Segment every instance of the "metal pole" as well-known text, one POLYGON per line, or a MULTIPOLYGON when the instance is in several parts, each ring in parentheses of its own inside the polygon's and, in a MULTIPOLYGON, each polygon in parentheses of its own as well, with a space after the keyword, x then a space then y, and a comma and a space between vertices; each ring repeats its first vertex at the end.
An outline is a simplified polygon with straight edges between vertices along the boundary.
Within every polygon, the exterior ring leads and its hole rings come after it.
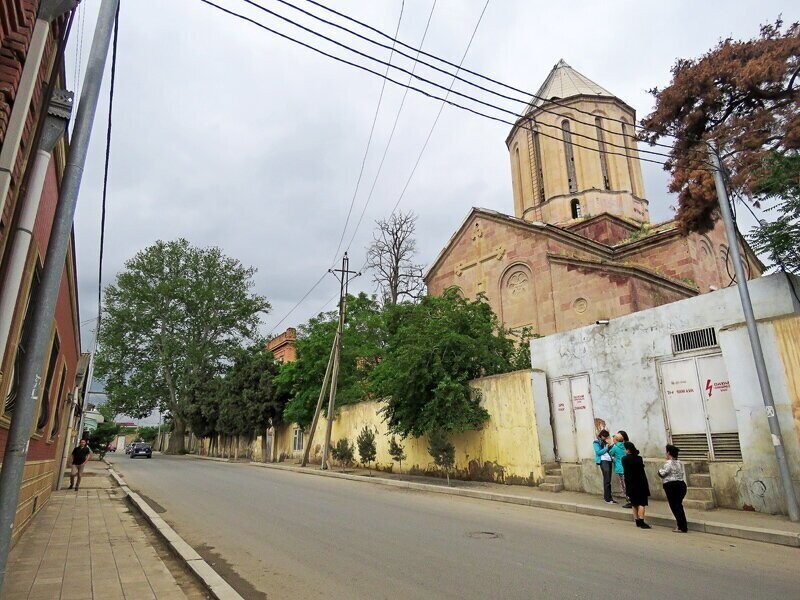
POLYGON ((338 323, 336 343, 334 345, 334 361, 331 379, 328 409, 327 414, 327 423, 325 441, 323 449, 323 457, 321 467, 324 470, 328 469, 328 459, 334 412, 342 344, 343 330, 345 319, 347 290, 349 278, 349 259, 346 251, 342 260, 342 268, 340 284, 339 322, 338 323))
POLYGON ((85 164, 107 56, 119 0, 104 0, 101 4, 76 117, 71 146, 61 185, 60 197, 56 207, 39 289, 33 311, 30 350, 21 367, 16 406, 8 435, 0 479, 0 592, 4 583, 17 506, 31 431, 38 398, 41 373, 52 329, 55 308, 69 244, 80 185, 85 164))
POLYGON ((316 406, 314 415, 310 429, 308 439, 306 442, 303 459, 300 466, 306 466, 308 462, 310 450, 321 410, 322 403, 328 384, 334 359, 335 352, 338 342, 338 331, 337 332, 331 350, 319 397, 316 406))
POLYGON ((714 178, 721 213, 725 227, 731 255, 734 266, 738 288, 762 396, 785 495, 790 521, 800 521, 800 512, 782 439, 781 431, 756 322, 747 284, 747 280, 739 250, 739 242, 732 216, 727 192, 722 175, 722 166, 715 148, 709 143, 709 156, 714 169, 714 178))

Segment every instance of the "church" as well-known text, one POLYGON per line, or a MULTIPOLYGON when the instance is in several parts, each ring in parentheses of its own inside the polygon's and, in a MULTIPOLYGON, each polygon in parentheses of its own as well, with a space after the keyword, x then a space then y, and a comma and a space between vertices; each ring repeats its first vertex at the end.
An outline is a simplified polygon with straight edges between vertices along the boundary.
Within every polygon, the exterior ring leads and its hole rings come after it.
MULTIPOLYGON (((681 235, 674 220, 651 224, 635 134, 636 113, 632 107, 560 60, 553 68, 506 139, 511 165, 514 215, 473 207, 425 275, 429 293, 437 295, 453 288, 468 299, 484 294, 505 328, 518 332, 527 327, 532 334, 549 335, 670 303, 732 285, 735 279, 722 223, 706 234, 681 235)), ((765 267, 743 239, 739 239, 749 279, 760 276, 765 267)))

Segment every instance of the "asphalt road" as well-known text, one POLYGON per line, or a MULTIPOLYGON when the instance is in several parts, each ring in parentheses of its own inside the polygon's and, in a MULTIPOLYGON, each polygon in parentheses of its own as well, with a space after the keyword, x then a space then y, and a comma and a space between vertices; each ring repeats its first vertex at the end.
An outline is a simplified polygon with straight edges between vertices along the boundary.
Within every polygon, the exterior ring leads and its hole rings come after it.
POLYGON ((641 599, 645 598, 800 599, 800 550, 699 533, 675 534, 669 529, 638 530, 633 524, 594 517, 407 490, 235 464, 156 455, 150 460, 108 456, 132 487, 144 495, 171 525, 247 598, 308 599, 446 598, 450 599, 541 598, 641 599))

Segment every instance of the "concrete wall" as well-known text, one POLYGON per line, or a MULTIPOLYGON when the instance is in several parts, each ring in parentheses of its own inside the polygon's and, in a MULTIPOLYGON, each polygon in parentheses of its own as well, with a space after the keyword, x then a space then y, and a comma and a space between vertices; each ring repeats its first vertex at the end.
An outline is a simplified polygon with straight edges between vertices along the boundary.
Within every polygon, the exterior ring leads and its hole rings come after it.
MULTIPOLYGON (((511 373, 474 380, 471 385, 481 392, 483 405, 491 416, 480 430, 454 435, 450 438, 456 449, 456 468, 459 476, 472 479, 487 479, 509 483, 537 483, 543 479, 544 474, 539 446, 530 371, 519 371, 511 373)), ((352 443, 365 425, 377 430, 377 464, 385 469, 393 464, 388 451, 390 436, 379 412, 382 406, 379 402, 370 401, 341 407, 338 411, 332 428, 332 442, 346 436, 352 443)), ((407 457, 402 466, 403 472, 433 471, 435 467, 427 449, 427 438, 398 439, 404 446, 407 457)), ((300 454, 292 451, 293 425, 279 427, 275 434, 276 456, 289 460, 297 460, 300 454)), ((321 461, 322 445, 326 421, 322 418, 312 443, 311 460, 317 462, 321 461)), ((394 464, 393 471, 398 473, 398 465, 394 464)))
MULTIPOLYGON (((548 380, 578 373, 589 373, 595 423, 610 430, 625 429, 646 457, 660 458, 668 438, 656 366, 658 360, 673 357, 670 334, 713 325, 728 370, 744 462, 710 462, 710 471, 718 505, 741 508, 747 505, 764 512, 777 513, 785 511, 777 468, 741 310, 738 292, 734 287, 611 320, 607 325, 590 326, 530 341, 533 369, 546 373, 548 380)), ((796 373, 799 368, 796 349, 798 305, 784 275, 773 275, 750 281, 749 286, 762 339, 777 409, 794 475, 800 485, 800 451, 795 416, 800 410, 791 411, 798 395, 790 386, 785 373, 796 373)), ((572 489, 597 490, 590 439, 579 445, 579 457, 585 460, 585 474, 569 477, 565 471, 565 484, 572 482, 572 489)), ((549 425, 549 402, 536 404, 540 432, 549 425)))

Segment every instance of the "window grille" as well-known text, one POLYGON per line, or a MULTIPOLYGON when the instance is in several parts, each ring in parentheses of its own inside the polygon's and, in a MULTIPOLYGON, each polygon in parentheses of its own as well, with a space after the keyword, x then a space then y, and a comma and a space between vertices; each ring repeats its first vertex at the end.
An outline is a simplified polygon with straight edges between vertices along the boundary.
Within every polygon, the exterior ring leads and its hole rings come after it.
POLYGON ((716 347, 718 345, 715 331, 713 327, 709 327, 671 335, 673 353, 677 353, 706 348, 716 347))

